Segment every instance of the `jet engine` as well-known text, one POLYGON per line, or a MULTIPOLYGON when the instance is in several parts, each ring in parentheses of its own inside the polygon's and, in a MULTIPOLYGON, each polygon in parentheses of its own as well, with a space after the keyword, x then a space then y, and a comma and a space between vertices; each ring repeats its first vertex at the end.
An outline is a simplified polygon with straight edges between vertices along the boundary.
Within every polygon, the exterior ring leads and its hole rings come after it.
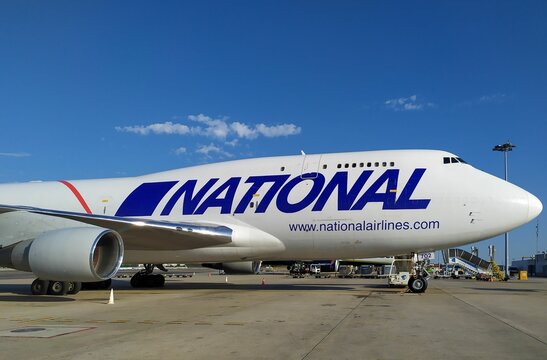
POLYGON ((219 270, 224 270, 225 273, 229 275, 244 274, 258 274, 262 263, 262 261, 242 261, 240 262, 213 263, 208 263, 202 264, 202 266, 219 270))
POLYGON ((75 228, 67 228, 45 232, 36 238, 18 243, 11 249, 11 267, 25 271, 31 271, 40 278, 49 280, 90 282, 106 280, 114 276, 121 265, 124 251, 122 237, 116 232, 108 229, 96 227, 79 227, 75 228))

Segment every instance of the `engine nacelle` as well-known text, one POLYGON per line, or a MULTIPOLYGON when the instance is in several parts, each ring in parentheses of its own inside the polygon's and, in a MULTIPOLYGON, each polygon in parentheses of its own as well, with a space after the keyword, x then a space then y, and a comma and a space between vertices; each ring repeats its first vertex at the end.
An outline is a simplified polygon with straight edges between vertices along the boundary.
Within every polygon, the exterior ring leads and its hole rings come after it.
POLYGON ((14 268, 26 271, 31 271, 41 279, 50 280, 91 282, 109 279, 115 275, 122 263, 124 250, 122 237, 116 232, 108 229, 96 227, 79 227, 77 228, 68 228, 46 232, 34 239, 16 244, 11 254, 11 261, 14 268))
POLYGON ((240 262, 213 263, 207 263, 201 265, 203 266, 219 270, 223 270, 226 274, 230 275, 243 274, 258 274, 262 263, 262 261, 242 261, 240 262))

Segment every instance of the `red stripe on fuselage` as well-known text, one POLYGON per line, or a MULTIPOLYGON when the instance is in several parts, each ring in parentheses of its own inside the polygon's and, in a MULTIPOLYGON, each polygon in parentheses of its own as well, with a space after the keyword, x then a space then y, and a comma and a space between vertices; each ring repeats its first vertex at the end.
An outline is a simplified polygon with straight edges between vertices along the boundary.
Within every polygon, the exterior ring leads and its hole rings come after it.
POLYGON ((88 214, 92 214, 92 213, 86 202, 80 193, 70 182, 63 180, 58 180, 70 189, 82 206, 86 212, 88 214))

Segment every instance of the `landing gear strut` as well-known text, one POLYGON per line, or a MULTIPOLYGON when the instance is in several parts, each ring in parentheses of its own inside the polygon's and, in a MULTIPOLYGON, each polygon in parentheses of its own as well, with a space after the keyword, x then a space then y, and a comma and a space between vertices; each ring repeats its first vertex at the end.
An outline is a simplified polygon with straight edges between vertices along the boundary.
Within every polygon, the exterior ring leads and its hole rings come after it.
POLYGON ((132 277, 130 282, 132 287, 136 288, 145 287, 163 287, 165 283, 165 279, 163 275, 159 274, 152 274, 155 267, 165 272, 167 271, 162 264, 144 264, 145 268, 137 273, 132 277))

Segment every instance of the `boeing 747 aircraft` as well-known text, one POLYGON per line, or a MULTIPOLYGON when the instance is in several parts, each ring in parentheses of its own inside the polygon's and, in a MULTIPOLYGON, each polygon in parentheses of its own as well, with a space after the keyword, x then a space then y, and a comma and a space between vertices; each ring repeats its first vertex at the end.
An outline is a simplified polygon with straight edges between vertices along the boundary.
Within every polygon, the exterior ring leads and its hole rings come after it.
MULTIPOLYGON (((269 260, 358 258, 415 253, 457 246, 493 237, 529 222, 542 211, 542 204, 535 196, 516 186, 472 167, 456 155, 443 151, 421 150, 378 151, 275 157, 241 160, 198 166, 129 178, 90 180, 36 182, 0 185, 0 266, 33 272, 37 277, 31 287, 32 293, 62 295, 77 292, 82 283, 108 280, 115 275, 122 263, 141 263, 147 266, 131 279, 134 286, 163 285, 163 277, 151 274, 154 267, 166 263, 248 263, 251 268, 254 261, 269 260)), ((421 293, 428 284, 417 273, 409 283, 411 290, 421 293)))

